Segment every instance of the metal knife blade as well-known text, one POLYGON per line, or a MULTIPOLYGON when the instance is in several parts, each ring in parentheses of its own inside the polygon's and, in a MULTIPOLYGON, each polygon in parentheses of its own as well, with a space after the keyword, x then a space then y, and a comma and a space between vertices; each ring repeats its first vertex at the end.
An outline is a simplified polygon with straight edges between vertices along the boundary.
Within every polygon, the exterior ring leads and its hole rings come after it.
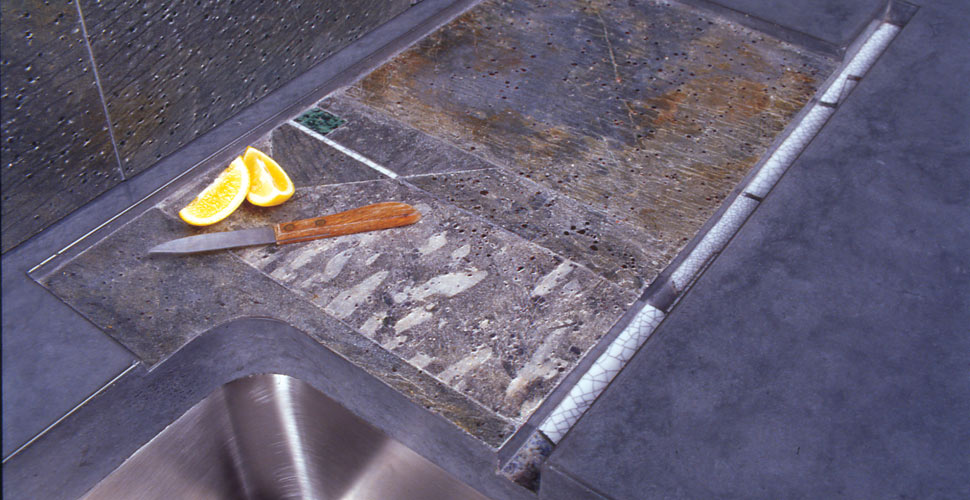
POLYGON ((275 243, 276 237, 272 226, 258 228, 196 235, 172 240, 156 246, 149 250, 148 254, 180 254, 193 253, 255 245, 275 243))
POLYGON ((148 254, 184 254, 256 245, 296 243, 321 238, 331 237, 408 225, 417 222, 421 217, 420 213, 410 205, 397 202, 386 202, 366 206, 327 216, 283 223, 273 226, 190 236, 169 241, 156 246, 149 250, 148 254))

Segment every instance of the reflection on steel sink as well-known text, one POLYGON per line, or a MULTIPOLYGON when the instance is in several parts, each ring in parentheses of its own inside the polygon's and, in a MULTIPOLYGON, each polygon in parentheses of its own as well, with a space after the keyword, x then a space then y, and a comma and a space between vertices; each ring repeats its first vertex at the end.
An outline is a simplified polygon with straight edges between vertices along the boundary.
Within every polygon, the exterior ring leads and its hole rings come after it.
POLYGON ((192 408, 140 449, 86 495, 86 499, 145 498, 169 499, 173 498, 328 499, 484 499, 486 498, 418 454, 364 421, 306 383, 284 375, 258 375, 233 381, 218 389, 192 408))

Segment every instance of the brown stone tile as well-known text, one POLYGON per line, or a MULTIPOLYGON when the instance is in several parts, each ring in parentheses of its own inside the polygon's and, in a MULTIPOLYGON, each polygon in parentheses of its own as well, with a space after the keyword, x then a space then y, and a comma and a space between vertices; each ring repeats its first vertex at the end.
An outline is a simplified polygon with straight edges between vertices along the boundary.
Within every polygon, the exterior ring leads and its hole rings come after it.
POLYGON ((636 2, 576 1, 553 4, 492 0, 482 3, 348 89, 347 95, 408 125, 545 186, 654 236, 657 254, 673 256, 701 227, 835 66, 835 62, 682 5, 650 1, 636 2))

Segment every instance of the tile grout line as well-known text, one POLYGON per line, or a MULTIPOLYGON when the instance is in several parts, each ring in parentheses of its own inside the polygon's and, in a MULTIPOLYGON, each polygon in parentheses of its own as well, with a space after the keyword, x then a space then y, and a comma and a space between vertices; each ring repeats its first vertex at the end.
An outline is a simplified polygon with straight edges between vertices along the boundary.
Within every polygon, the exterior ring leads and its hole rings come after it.
POLYGON ((293 120, 289 120, 289 124, 297 128, 301 131, 322 142, 344 154, 360 162, 386 176, 395 179, 399 177, 398 174, 375 162, 357 152, 342 145, 307 127, 293 120))
POLYGON ((97 89, 105 117, 107 128, 122 181, 126 179, 117 141, 113 129, 113 125, 111 121, 105 96, 93 50, 91 46, 86 24, 79 0, 74 1, 78 13, 82 34, 84 39, 97 89))
MULTIPOLYGON (((834 112, 837 106, 852 89, 850 82, 858 82, 888 45, 901 28, 888 22, 883 22, 869 36, 861 47, 842 68, 834 81, 824 90, 798 124, 769 156, 767 160, 694 249, 672 274, 670 279, 679 294, 683 293, 699 275, 714 256, 719 253, 740 228, 789 167, 814 138, 834 112)), ((667 315, 664 311, 647 302, 627 326, 572 388, 567 395, 539 426, 537 431, 554 444, 558 443, 586 411, 652 334, 667 315)))
MULTIPOLYGON (((445 138, 432 135, 391 115, 381 108, 372 107, 345 92, 340 95, 334 94, 335 97, 354 103, 358 108, 351 111, 363 114, 366 118, 376 122, 374 115, 379 115, 383 120, 392 121, 395 125, 418 133, 433 141, 477 159, 491 166, 468 171, 487 170, 491 169, 517 178, 521 181, 540 189, 552 192, 555 196, 568 199, 580 205, 598 215, 609 218, 615 217, 608 212, 590 204, 578 200, 566 193, 540 183, 532 178, 519 175, 511 166, 500 164, 493 160, 485 157, 477 152, 468 151, 445 138)), ((428 175, 444 175, 461 173, 466 171, 450 171, 431 174, 416 174, 403 176, 404 178, 428 175)), ((615 223, 624 226, 628 229, 634 231, 638 229, 630 223, 622 220, 616 220, 615 223)), ((322 109, 328 112, 337 113, 333 108, 322 109)), ((631 243, 636 243, 632 240, 626 239, 631 243)))
MULTIPOLYGON (((558 253, 537 242, 524 237, 495 222, 441 198, 437 195, 428 191, 409 182, 408 178, 424 176, 456 174, 461 173, 500 169, 502 167, 494 167, 464 171, 459 171, 401 176, 354 151, 291 119, 288 124, 343 153, 352 158, 365 164, 383 174, 393 179, 398 179, 411 188, 427 194, 433 198, 452 207, 461 212, 478 219, 495 229, 507 232, 531 244, 541 248, 553 254, 558 255, 558 253)), ((562 257, 579 267, 585 269, 608 283, 610 282, 599 273, 582 263, 562 257)), ((371 182, 371 180, 353 182, 371 182)))
POLYGON ((102 386, 55 421, 46 427, 25 443, 12 452, 2 460, 2 464, 4 464, 35 442, 64 420, 73 414, 83 406, 106 390, 109 387, 142 363, 138 360, 134 361, 124 370, 102 386))
MULTIPOLYGON (((460 147, 443 137, 434 136, 394 117, 381 108, 372 107, 344 92, 329 97, 335 97, 339 100, 353 103, 351 111, 363 115, 366 119, 376 122, 380 121, 373 115, 379 115, 381 126, 392 121, 395 126, 419 133, 432 141, 471 157, 477 159, 490 166, 477 169, 405 175, 401 177, 407 182, 410 178, 436 175, 443 176, 490 170, 515 178, 519 181, 531 186, 535 189, 549 192, 557 199, 567 200, 598 216, 611 219, 614 225, 634 234, 641 230, 626 220, 615 219, 615 215, 588 203, 580 201, 568 194, 540 183, 534 179, 519 174, 509 166, 500 164, 475 152, 471 152, 460 147)), ((646 233, 629 236, 621 232, 619 236, 623 242, 637 248, 641 241, 636 237, 652 237, 646 233)), ((518 235, 519 234, 486 218, 481 218, 491 224, 518 235)), ((318 105, 319 109, 336 115, 339 111, 332 108, 324 108, 318 105)), ((600 276, 606 276, 581 263, 580 265, 600 276)), ((537 245, 548 248, 542 244, 519 235, 537 245)), ((415 187, 425 192, 437 196, 421 188, 415 187)), ((447 202, 457 207, 455 203, 447 202)))

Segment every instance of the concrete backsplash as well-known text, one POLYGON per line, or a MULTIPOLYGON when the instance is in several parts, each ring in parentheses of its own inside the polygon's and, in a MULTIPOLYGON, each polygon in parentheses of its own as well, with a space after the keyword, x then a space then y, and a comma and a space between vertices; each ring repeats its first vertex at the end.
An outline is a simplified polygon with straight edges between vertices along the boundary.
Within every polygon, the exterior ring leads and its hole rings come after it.
POLYGON ((2 13, 2 251, 9 250, 112 187, 146 169, 339 50, 416 3, 410 0, 352 0, 322 2, 220 1, 170 1, 79 0, 73 1, 3 1, 2 13))

